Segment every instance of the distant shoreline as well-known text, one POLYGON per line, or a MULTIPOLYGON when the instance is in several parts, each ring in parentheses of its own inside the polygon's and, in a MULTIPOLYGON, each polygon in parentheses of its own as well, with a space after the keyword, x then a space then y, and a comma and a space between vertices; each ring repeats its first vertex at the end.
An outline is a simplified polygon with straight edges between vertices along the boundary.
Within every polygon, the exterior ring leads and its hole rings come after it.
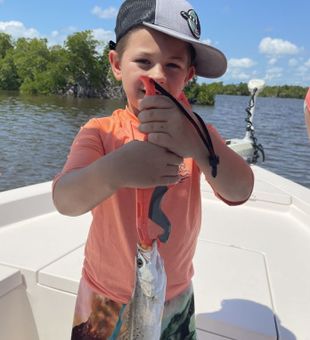
MULTIPOLYGON (((246 96, 250 95, 246 83, 232 84, 224 85, 220 83, 198 84, 195 82, 185 88, 185 92, 191 104, 206 105, 214 106, 216 95, 225 95, 246 96)), ((70 89, 63 93, 30 93, 19 90, 4 90, 0 88, 0 93, 7 94, 14 93, 18 95, 43 96, 50 96, 67 97, 88 99, 86 98, 94 99, 94 98, 98 99, 125 100, 121 87, 117 86, 112 87, 107 91, 102 91, 101 93, 98 91, 92 92, 88 89, 81 88, 80 91, 76 92, 70 89)), ((266 86, 262 92, 260 92, 260 97, 300 99, 304 99, 308 89, 307 87, 283 85, 281 86, 266 86)))
MULTIPOLYGON (((104 46, 103 53, 98 53, 98 48, 102 47, 102 43, 94 38, 91 30, 81 31, 68 36, 63 45, 49 46, 46 39, 34 38, 30 39, 22 38, 15 40, 8 34, 0 32, 0 90, 16 90, 26 94, 59 95, 69 95, 82 98, 122 99, 123 93, 119 82, 115 80, 110 68, 108 55, 110 50, 108 45, 104 46)), ((223 82, 199 83, 196 77, 185 87, 185 93, 191 103, 196 104, 213 106, 215 102, 215 96, 219 94, 232 95, 242 95, 249 96, 247 83, 231 84, 224 85, 223 82)), ((307 87, 288 85, 280 86, 266 86, 259 96, 265 97, 294 98, 305 98, 307 87)))

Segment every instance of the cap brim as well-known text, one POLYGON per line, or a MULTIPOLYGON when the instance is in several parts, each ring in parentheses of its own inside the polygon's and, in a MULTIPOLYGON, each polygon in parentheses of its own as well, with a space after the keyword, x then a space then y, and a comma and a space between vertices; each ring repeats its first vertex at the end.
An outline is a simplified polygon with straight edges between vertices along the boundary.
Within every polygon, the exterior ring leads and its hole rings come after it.
POLYGON ((227 68, 227 60, 224 54, 219 50, 215 48, 197 40, 186 35, 175 31, 168 28, 145 22, 142 24, 155 30, 166 34, 170 36, 181 40, 190 43, 194 48, 196 52, 196 58, 195 62, 196 68, 196 74, 199 76, 209 78, 216 78, 222 76, 226 72, 227 68))

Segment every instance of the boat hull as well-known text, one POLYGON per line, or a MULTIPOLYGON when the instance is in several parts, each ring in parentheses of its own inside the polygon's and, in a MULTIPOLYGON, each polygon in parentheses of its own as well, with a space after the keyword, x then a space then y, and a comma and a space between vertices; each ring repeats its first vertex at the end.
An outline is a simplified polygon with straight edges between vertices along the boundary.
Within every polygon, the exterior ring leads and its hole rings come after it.
MULTIPOLYGON (((310 316, 310 269, 307 262, 310 257, 310 190, 263 169, 253 166, 256 179, 253 193, 250 200, 242 206, 229 207, 215 197, 211 189, 206 183, 202 183, 202 203, 203 211, 202 226, 194 260, 195 274, 193 280, 195 293, 196 317, 199 339, 218 340, 230 338, 243 340, 270 339, 294 339, 309 340, 308 323, 310 316)), ((0 339, 19 340, 66 340, 70 338, 71 324, 83 259, 84 246, 91 218, 90 213, 76 218, 62 216, 54 210, 51 197, 51 182, 0 193, 0 339)))

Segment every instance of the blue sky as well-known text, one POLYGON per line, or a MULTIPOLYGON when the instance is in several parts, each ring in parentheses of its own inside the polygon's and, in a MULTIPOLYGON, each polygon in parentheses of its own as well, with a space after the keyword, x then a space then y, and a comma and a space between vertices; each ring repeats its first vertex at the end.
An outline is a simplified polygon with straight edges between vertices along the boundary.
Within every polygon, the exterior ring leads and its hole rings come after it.
MULTIPOLYGON (((253 78, 260 78, 265 80, 268 85, 295 85, 310 86, 310 33, 309 26, 310 0, 262 0, 258 1, 232 0, 192 0, 191 3, 198 13, 201 21, 203 40, 220 49, 226 54, 229 65, 227 73, 219 79, 225 83, 234 83, 245 82, 253 78)), ((117 11, 122 1, 100 0, 55 0, 51 1, 33 0, 0 0, 0 32, 6 32, 17 38, 22 36, 32 38, 36 37, 47 38, 51 45, 58 43, 62 44, 68 35, 74 32, 89 29, 93 30, 96 38, 103 41, 107 41, 114 38, 114 24, 117 11)))

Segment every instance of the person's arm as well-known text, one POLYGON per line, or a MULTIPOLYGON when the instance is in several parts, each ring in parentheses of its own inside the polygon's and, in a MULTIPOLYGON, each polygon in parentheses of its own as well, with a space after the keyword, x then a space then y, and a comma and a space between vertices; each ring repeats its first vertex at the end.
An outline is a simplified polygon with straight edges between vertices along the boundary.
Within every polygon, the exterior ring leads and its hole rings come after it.
POLYGON ((208 128, 212 140, 216 155, 219 156, 219 163, 217 167, 217 176, 214 178, 211 173, 211 169, 208 158, 208 153, 203 145, 197 148, 198 153, 195 153, 194 159, 202 172, 213 189, 220 198, 228 204, 235 205, 245 202, 250 196, 252 192, 254 183, 254 176, 250 167, 245 160, 226 145, 215 129, 210 126, 208 128))
MULTIPOLYGON (((131 188, 137 188, 154 187, 160 185, 165 185, 174 184, 179 181, 178 166, 183 160, 165 149, 147 142, 133 141, 126 144, 116 150, 111 152, 106 155, 98 157, 93 148, 83 146, 77 141, 73 146, 67 163, 65 167, 65 172, 59 175, 54 181, 53 198, 55 206, 59 212, 65 215, 74 216, 80 215, 89 211, 95 207, 101 202, 109 197, 117 190, 124 187, 131 188), (79 168, 68 171, 70 167, 70 162, 79 168), (88 166, 82 160, 88 157, 88 166), (89 156, 92 152, 94 156, 89 156), (83 162, 84 166, 80 167, 83 162)), ((87 130, 84 129, 83 133, 87 135, 87 130)))
POLYGON ((305 116, 305 120, 308 133, 309 139, 310 137, 310 112, 307 108, 306 106, 304 112, 305 116))
POLYGON ((117 162, 114 153, 102 157, 84 168, 73 170, 64 174, 62 174, 54 181, 53 196, 54 205, 61 214, 72 216, 80 215, 89 211, 101 202, 113 194, 119 188, 119 180, 117 174, 117 162))
POLYGON ((309 137, 310 139, 310 88, 309 88, 305 99, 304 108, 305 121, 307 128, 309 137))
MULTIPOLYGON (((184 158, 189 157, 193 158, 218 196, 227 203, 232 205, 240 204, 248 199, 252 191, 254 182, 251 168, 243 159, 226 145, 223 140, 213 127, 209 129, 215 152, 220 158, 216 179, 211 176, 211 169, 208 159, 208 151, 202 141, 198 134, 191 124, 170 99, 163 96, 155 96, 151 97, 145 97, 141 103, 141 113, 138 115, 141 123, 139 130, 148 134, 148 141, 166 148, 184 158)), ((195 121, 196 119, 192 113, 192 117, 195 121)))

